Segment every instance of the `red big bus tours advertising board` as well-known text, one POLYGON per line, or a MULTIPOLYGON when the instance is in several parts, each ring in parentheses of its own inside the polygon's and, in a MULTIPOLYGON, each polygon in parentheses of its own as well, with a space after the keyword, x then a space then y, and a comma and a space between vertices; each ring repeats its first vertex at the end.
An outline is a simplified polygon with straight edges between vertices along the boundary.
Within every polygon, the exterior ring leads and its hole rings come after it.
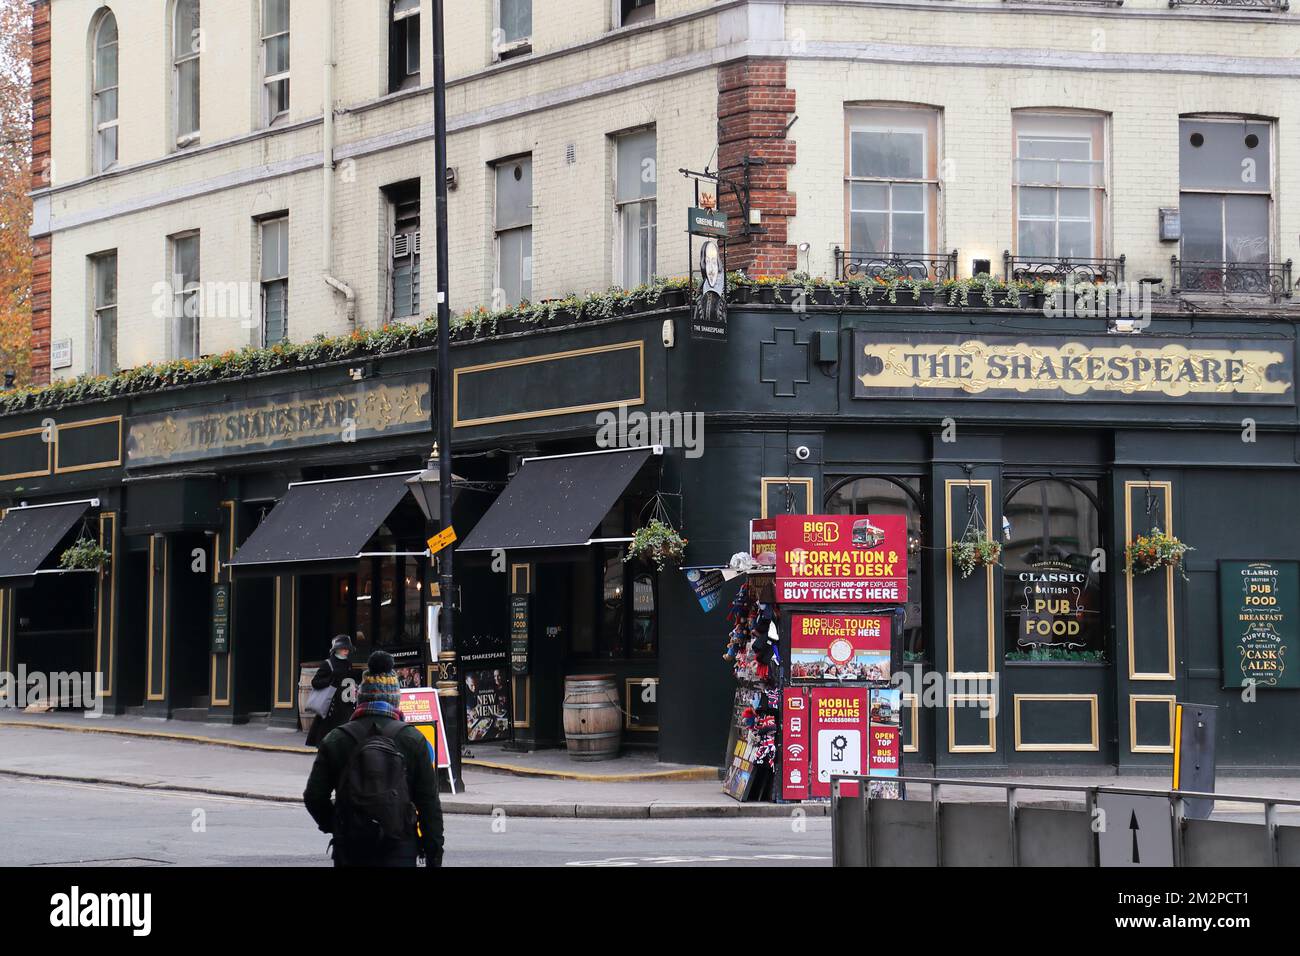
MULTIPOLYGON (((788 662, 788 682, 782 692, 780 796, 791 801, 828 798, 834 775, 898 776, 901 772, 901 691, 889 682, 900 655, 901 606, 907 601, 907 519, 898 515, 785 515, 776 517, 775 597, 782 613, 788 662)), ((901 797, 896 784, 875 781, 869 786, 872 797, 901 797)), ((858 794, 858 786, 845 783, 840 790, 846 797, 858 794)))
POLYGON ((776 517, 776 601, 780 604, 904 604, 907 599, 907 540, 906 517, 899 515, 784 515, 776 517))

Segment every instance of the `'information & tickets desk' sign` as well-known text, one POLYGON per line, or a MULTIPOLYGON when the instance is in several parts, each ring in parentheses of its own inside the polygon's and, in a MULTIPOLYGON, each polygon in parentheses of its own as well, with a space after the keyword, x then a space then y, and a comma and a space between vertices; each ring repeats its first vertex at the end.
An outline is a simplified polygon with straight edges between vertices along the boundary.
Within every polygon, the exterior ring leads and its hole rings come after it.
POLYGON ((782 515, 776 517, 776 600, 780 603, 877 603, 900 604, 907 601, 907 539, 906 518, 901 515, 782 515))

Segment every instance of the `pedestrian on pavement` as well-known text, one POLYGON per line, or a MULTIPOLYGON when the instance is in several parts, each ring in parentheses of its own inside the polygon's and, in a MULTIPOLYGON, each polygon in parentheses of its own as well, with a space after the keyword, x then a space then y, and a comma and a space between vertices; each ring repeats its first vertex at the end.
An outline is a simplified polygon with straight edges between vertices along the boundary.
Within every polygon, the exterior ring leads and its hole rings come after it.
POLYGON ((444 846, 443 823, 434 764, 426 737, 413 725, 405 724, 400 707, 400 689, 392 657, 382 650, 371 653, 351 719, 325 736, 319 748, 304 794, 305 805, 323 832, 332 834, 334 866, 417 866, 417 857, 424 857, 428 866, 441 866, 444 846))
POLYGON ((306 739, 307 746, 318 746, 322 739, 333 729, 345 723, 351 718, 355 704, 343 685, 351 676, 350 656, 355 648, 349 636, 339 635, 333 638, 330 656, 324 661, 310 682, 314 691, 330 687, 336 688, 326 714, 316 717, 306 739))

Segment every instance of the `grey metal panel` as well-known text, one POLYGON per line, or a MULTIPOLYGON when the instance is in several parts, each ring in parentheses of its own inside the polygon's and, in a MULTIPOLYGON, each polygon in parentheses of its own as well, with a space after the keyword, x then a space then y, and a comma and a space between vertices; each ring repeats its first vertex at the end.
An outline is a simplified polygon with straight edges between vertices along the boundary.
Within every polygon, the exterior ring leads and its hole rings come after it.
POLYGON ((1262 823, 1256 824, 1209 820, 1190 820, 1186 820, 1183 865, 1191 867, 1230 866, 1270 866, 1270 859, 1267 830, 1262 823))
POLYGON ((874 800, 871 805, 872 865, 880 867, 919 866, 931 867, 935 865, 935 848, 934 829, 929 801, 913 800, 874 800))
POLYGON ((1277 835, 1279 864, 1283 866, 1300 866, 1300 826, 1284 826, 1278 826, 1277 835))
POLYGON ((1088 814, 1084 811, 1048 808, 1021 807, 1018 812, 1018 842, 1020 866, 1063 866, 1086 867, 1091 865, 1091 845, 1093 837, 1088 814))
POLYGON ((1002 867, 1011 866, 1008 812, 1005 803, 941 803, 941 815, 943 866, 995 866, 1002 867))
MULTIPOLYGON (((833 801, 832 811, 834 815, 833 828, 834 838, 838 843, 838 853, 835 862, 838 867, 861 867, 869 865, 866 852, 867 848, 865 839, 863 797, 842 797, 837 801, 833 801)), ((879 801, 872 805, 873 814, 879 801)))

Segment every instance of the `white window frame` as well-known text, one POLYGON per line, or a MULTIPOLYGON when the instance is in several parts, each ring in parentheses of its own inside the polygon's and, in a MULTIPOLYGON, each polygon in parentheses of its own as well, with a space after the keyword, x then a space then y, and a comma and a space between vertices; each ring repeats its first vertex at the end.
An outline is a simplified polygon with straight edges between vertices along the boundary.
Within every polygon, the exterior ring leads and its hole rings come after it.
POLYGON ((941 120, 940 110, 933 107, 883 103, 877 104, 850 104, 846 107, 845 199, 845 249, 856 256, 937 255, 943 247, 940 226, 942 202, 938 179, 941 120), (922 153, 922 172, 928 171, 930 156, 934 156, 934 176, 907 178, 855 175, 852 166, 852 137, 855 132, 874 133, 915 133, 921 135, 922 153), (922 205, 924 245, 934 248, 910 249, 894 248, 893 190, 896 185, 921 186, 923 195, 922 205), (887 248, 881 252, 853 249, 853 213, 858 212, 882 212, 886 212, 888 227, 887 248), (886 210, 861 209, 853 206, 853 184, 883 185, 887 190, 890 208, 886 210), (882 122, 869 116, 883 112, 912 114, 918 125, 882 122), (931 201, 936 212, 931 215, 931 201))
POLYGON ((628 22, 624 20, 623 5, 624 0, 611 0, 611 17, 615 29, 650 22, 658 17, 657 0, 651 0, 651 15, 637 17, 628 22))
POLYGON ((116 138, 118 133, 121 107, 120 96, 120 36, 111 44, 118 51, 117 82, 111 87, 100 87, 100 33, 111 20, 116 32, 118 27, 115 15, 111 10, 105 10, 96 22, 92 36, 92 81, 91 85, 92 163, 94 173, 103 173, 117 165, 120 157, 120 138, 116 138), (113 119, 109 121, 101 121, 99 117, 99 105, 103 96, 111 91, 117 98, 113 119), (106 162, 104 154, 104 143, 108 129, 114 130, 114 154, 112 159, 106 162))
MULTIPOLYGON (((272 0, 262 0, 260 14, 262 94, 262 114, 263 124, 268 127, 288 116, 291 93, 291 50, 289 60, 290 68, 278 74, 268 74, 268 41, 284 36, 291 44, 291 25, 287 23, 282 32, 267 34, 266 29, 266 8, 272 0), (272 112, 274 100, 272 87, 282 81, 286 87, 286 108, 282 111, 272 112)), ((286 6, 286 15, 290 17, 292 7, 291 0, 283 0, 286 6)))
MULTIPOLYGON (((200 50, 193 50, 193 44, 183 52, 176 48, 177 21, 180 14, 181 4, 178 0, 174 0, 171 11, 172 15, 169 26, 170 42, 172 50, 172 122, 175 133, 175 145, 177 149, 183 149, 198 143, 201 137, 201 59, 202 52, 200 39, 200 50), (195 61, 195 79, 200 95, 200 99, 195 118, 196 126, 192 132, 184 133, 180 131, 182 72, 182 66, 195 61)), ((199 6, 199 20, 201 33, 202 13, 201 0, 194 0, 199 6)))
POLYGON ((202 251, 201 232, 196 229, 168 236, 168 262, 169 270, 168 285, 172 293, 172 303, 170 311, 170 359, 175 360, 185 358, 199 358, 201 354, 201 329, 203 314, 202 275, 202 251), (193 238, 196 243, 196 275, 193 279, 194 288, 190 288, 189 283, 178 281, 184 278, 176 269, 177 243, 193 238), (186 317, 184 313, 191 298, 195 301, 193 320, 192 355, 186 355, 180 347, 181 337, 181 323, 186 317))
POLYGON ((531 301, 536 251, 533 241, 535 224, 533 209, 536 197, 533 158, 532 154, 523 154, 496 161, 491 165, 493 190, 492 217, 494 257, 493 289, 505 291, 502 281, 502 237, 509 235, 528 233, 532 252, 528 259, 527 279, 529 296, 522 295, 525 272, 522 258, 519 269, 520 281, 520 295, 517 301, 504 303, 508 305, 516 305, 525 300, 531 301), (530 178, 530 189, 534 202, 529 205, 529 219, 526 224, 522 223, 503 228, 496 227, 496 219, 498 204, 497 181, 497 171, 501 166, 528 160, 528 174, 530 178))
MULTIPOLYGON (((1179 136, 1181 141, 1183 122, 1230 124, 1240 125, 1244 122, 1264 125, 1268 128, 1269 169, 1270 175, 1267 192, 1199 187, 1183 187, 1180 176, 1179 192, 1181 209, 1181 197, 1186 194, 1222 197, 1221 208, 1221 239, 1222 263, 1231 262, 1227 257, 1226 199, 1230 196, 1237 195, 1266 198, 1268 207, 1268 247, 1264 262, 1269 263, 1276 261, 1279 245, 1277 189, 1278 183, 1278 123, 1274 120, 1249 116, 1216 115, 1212 116, 1184 115, 1179 117, 1179 136)), ((1178 243, 1180 260, 1185 259, 1182 238, 1178 243)))
MULTIPOLYGON (((422 54, 415 73, 410 72, 410 29, 408 25, 406 36, 406 41, 403 45, 403 55, 405 59, 403 66, 403 80, 396 89, 407 89, 420 84, 423 65, 422 54)), ((420 18, 422 10, 422 3, 417 3, 413 8, 403 11, 397 10, 397 0, 389 0, 389 48, 391 57, 393 50, 391 33, 399 21, 414 18, 420 18)), ((420 42, 420 31, 417 26, 416 33, 417 50, 420 42)), ((389 64, 389 76, 393 76, 392 64, 389 64)))
POLYGON ((90 364, 90 372, 95 375, 108 375, 117 371, 117 320, 119 313, 119 297, 117 293, 117 282, 118 260, 117 249, 89 256, 91 271, 91 332, 92 348, 90 364), (104 368, 101 361, 103 337, 104 313, 113 312, 113 342, 111 351, 114 359, 111 368, 104 368), (111 259, 114 276, 114 298, 110 304, 99 301, 100 277, 100 270, 105 268, 111 259))
POLYGON ((1107 115, 1093 112, 1059 112, 1027 109, 1014 111, 1012 116, 1013 144, 1012 166, 1013 244, 1016 257, 1055 259, 1062 258, 1060 224, 1086 222, 1090 225, 1090 246, 1087 258, 1101 259, 1106 257, 1109 246, 1109 124, 1107 115), (1101 158, 1089 160, 1053 160, 1026 158, 1026 162, 1057 163, 1056 182, 1022 179, 1020 171, 1022 141, 1074 143, 1087 142, 1101 158), (1031 255, 1020 248, 1020 221, 1055 223, 1055 246, 1050 254, 1031 255), (1021 213, 1021 188, 1054 190, 1053 215, 1025 216, 1021 213), (1062 190, 1087 190, 1089 194, 1089 218, 1060 215, 1060 194, 1062 190), (1100 173, 1090 185, 1062 184, 1059 172, 1061 164, 1100 167, 1100 173), (1085 136, 1076 128, 1084 124, 1091 126, 1094 131, 1085 136), (1100 143, 1094 142, 1094 136, 1100 136, 1100 143), (1030 128, 1022 128, 1026 119, 1030 128))
POLYGON ((259 256, 260 326, 260 346, 265 347, 275 344, 267 341, 267 306, 269 286, 283 284, 285 296, 284 302, 283 335, 281 342, 289 342, 289 304, 288 293, 289 287, 288 240, 289 216, 287 213, 262 219, 258 221, 259 256), (268 279, 265 271, 266 255, 266 231, 268 226, 284 224, 286 252, 283 271, 268 279))
MULTIPOLYGON (((493 59, 498 61, 531 52, 532 48, 532 32, 530 29, 529 35, 513 41, 503 41, 498 45, 493 37, 493 59)), ((502 22, 501 0, 493 0, 493 26, 495 31, 503 31, 502 22)))
POLYGON ((639 284, 651 282, 657 272, 657 207, 658 191, 656 178, 654 195, 631 200, 618 201, 618 190, 619 151, 624 141, 630 136, 649 132, 655 135, 655 162, 658 163, 658 144, 657 127, 648 127, 641 129, 624 131, 613 136, 614 153, 612 167, 614 174, 613 192, 614 198, 615 239, 614 246, 614 271, 617 283, 627 290, 639 284), (650 249, 651 259, 648 269, 648 274, 634 282, 627 274, 626 222, 625 217, 634 210, 638 213, 648 204, 655 209, 655 222, 648 228, 642 223, 637 226, 639 237, 648 231, 651 235, 650 249))

